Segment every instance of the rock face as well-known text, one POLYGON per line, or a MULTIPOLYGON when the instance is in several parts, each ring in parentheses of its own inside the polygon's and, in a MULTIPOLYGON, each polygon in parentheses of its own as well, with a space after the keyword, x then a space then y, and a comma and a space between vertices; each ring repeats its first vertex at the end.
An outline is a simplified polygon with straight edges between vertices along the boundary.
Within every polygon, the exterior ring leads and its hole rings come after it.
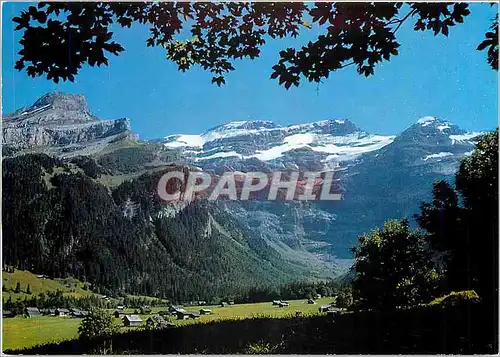
POLYGON ((2 130, 3 144, 12 151, 27 150, 37 148, 45 148, 52 153, 61 154, 66 156, 86 154, 90 154, 112 141, 132 135, 129 119, 120 119, 103 121, 92 115, 85 99, 82 95, 76 95, 53 92, 45 95, 39 99, 30 107, 22 108, 4 117, 2 130))

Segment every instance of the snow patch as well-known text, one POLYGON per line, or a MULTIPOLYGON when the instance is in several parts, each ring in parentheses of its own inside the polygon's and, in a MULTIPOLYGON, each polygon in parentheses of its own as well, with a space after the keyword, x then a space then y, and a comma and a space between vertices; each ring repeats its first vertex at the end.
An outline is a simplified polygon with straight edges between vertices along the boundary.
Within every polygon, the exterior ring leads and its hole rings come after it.
POLYGON ((298 146, 296 145, 302 146, 310 144, 314 142, 315 136, 314 134, 310 133, 299 133, 301 134, 296 134, 288 136, 284 138, 284 143, 289 145, 292 146, 298 146))
POLYGON ((454 154, 450 152, 440 152, 440 153, 428 155, 424 158, 422 159, 425 161, 430 160, 428 159, 441 158, 451 156, 455 155, 454 154))
POLYGON ((314 151, 331 154, 327 159, 334 159, 345 161, 354 159, 362 154, 377 150, 393 142, 395 136, 368 135, 368 136, 350 142, 349 145, 343 145, 329 144, 321 146, 313 146, 310 148, 314 151))
POLYGON ((367 135, 363 133, 357 133, 357 135, 349 134, 351 135, 333 137, 328 135, 323 135, 307 133, 291 135, 285 138, 283 144, 266 150, 262 150, 251 156, 257 158, 262 161, 267 161, 279 158, 286 152, 292 150, 302 148, 308 148, 314 151, 329 154, 326 160, 352 160, 362 154, 379 149, 389 144, 394 140, 395 136, 367 135))
POLYGON ((427 126, 431 124, 437 120, 434 117, 430 116, 426 116, 417 120, 417 124, 419 124, 423 127, 427 126))
POLYGON ((243 158, 243 156, 234 151, 229 151, 231 152, 220 152, 213 154, 209 156, 204 157, 200 157, 195 160, 199 161, 202 160, 206 160, 218 158, 237 157, 241 159, 243 158))
MULTIPOLYGON (((165 143, 165 146, 170 148, 189 147, 203 147, 203 146, 205 142, 204 138, 200 135, 193 134, 193 135, 186 134, 182 134, 177 136, 175 141, 170 141, 172 142, 165 143)), ((169 138, 168 136, 167 139, 169 138)))
POLYGON ((449 135, 449 137, 452 141, 452 145, 453 145, 457 142, 465 142, 469 141, 474 138, 484 133, 480 132, 472 132, 470 133, 455 135, 449 135))

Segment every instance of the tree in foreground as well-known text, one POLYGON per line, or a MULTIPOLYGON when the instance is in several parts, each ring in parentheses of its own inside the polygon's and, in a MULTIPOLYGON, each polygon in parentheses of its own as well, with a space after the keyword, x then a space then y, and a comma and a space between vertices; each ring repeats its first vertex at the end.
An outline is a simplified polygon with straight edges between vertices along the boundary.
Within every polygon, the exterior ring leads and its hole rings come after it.
POLYGON ((430 301, 437 291, 439 283, 439 277, 433 266, 429 253, 424 247, 424 240, 420 233, 410 231, 407 220, 390 220, 384 223, 382 229, 377 229, 366 235, 360 236, 358 246, 353 249, 355 261, 353 268, 356 276, 353 282, 353 296, 357 308, 381 310, 412 306, 430 301))
MULTIPOLYGON (((16 70, 24 70, 31 77, 46 75, 48 79, 57 82, 61 79, 73 81, 84 63, 93 66, 108 65, 108 54, 118 55, 126 49, 113 39, 112 25, 130 28, 134 22, 149 27, 149 36, 146 40, 147 46, 159 46, 165 49, 166 58, 174 62, 180 71, 185 71, 196 65, 213 74, 212 83, 225 84, 225 75, 235 69, 235 60, 258 58, 262 47, 268 39, 297 37, 300 32, 314 29, 319 36, 299 48, 286 48, 279 52, 279 59, 270 76, 288 89, 292 85, 298 86, 302 78, 318 83, 332 72, 353 65, 360 75, 373 76, 376 65, 397 55, 400 44, 397 38, 398 31, 405 23, 412 26, 415 31, 432 31, 434 35, 448 35, 451 28, 463 22, 470 13, 467 3, 345 3, 340 2, 294 3, 277 2, 271 3, 148 2, 42 2, 13 18, 17 30, 22 32, 20 58, 15 65, 16 70)), ((498 69, 498 22, 496 18, 476 50, 487 50, 487 60, 492 68, 498 69)))
POLYGON ((489 301, 497 301, 498 276, 498 128, 496 131, 480 137, 471 156, 464 158, 455 177, 455 188, 445 182, 437 182, 434 187, 434 198, 432 202, 422 204, 421 213, 417 218, 418 224, 428 232, 427 239, 433 249, 440 253, 445 269, 446 280, 449 290, 467 290, 472 289, 478 292, 480 297, 489 301))
POLYGON ((98 351, 101 354, 112 350, 111 340, 109 343, 109 348, 107 348, 106 340, 110 340, 110 338, 119 331, 119 326, 115 323, 111 314, 102 309, 93 308, 89 311, 88 315, 84 317, 78 329, 79 336, 83 340, 102 339, 103 341, 102 350, 98 351))

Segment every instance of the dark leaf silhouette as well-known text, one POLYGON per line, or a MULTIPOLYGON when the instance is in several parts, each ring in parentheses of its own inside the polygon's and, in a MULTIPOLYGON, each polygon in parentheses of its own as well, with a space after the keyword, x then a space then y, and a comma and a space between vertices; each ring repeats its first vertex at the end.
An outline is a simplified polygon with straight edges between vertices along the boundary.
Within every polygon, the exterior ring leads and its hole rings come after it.
MULTIPOLYGON (((436 35, 448 36, 450 29, 470 14, 467 4, 459 3, 283 3, 194 3, 133 2, 127 3, 110 2, 62 3, 42 2, 12 19, 23 34, 20 43, 23 50, 15 67, 33 77, 45 75, 52 81, 70 80, 76 76, 84 64, 92 66, 108 65, 108 54, 118 55, 126 49, 114 40, 114 33, 108 30, 113 23, 129 29, 134 22, 147 26, 151 35, 145 40, 148 47, 158 46, 165 49, 167 59, 175 62, 181 72, 196 65, 214 74, 212 82, 220 86, 225 83, 225 76, 235 69, 234 60, 258 58, 267 38, 295 37, 316 25, 325 30, 313 40, 299 48, 282 51, 271 77, 287 88, 299 85, 302 78, 312 82, 319 82, 333 72, 351 65, 355 66, 359 75, 372 76, 376 65, 398 54, 399 43, 395 35, 403 24, 413 18, 415 31, 432 31, 436 35), (180 41, 181 32, 189 35, 180 41)), ((498 68, 498 31, 496 25, 494 31, 487 34, 487 40, 495 41, 480 44, 479 49, 488 49, 488 63, 494 68, 498 68)))

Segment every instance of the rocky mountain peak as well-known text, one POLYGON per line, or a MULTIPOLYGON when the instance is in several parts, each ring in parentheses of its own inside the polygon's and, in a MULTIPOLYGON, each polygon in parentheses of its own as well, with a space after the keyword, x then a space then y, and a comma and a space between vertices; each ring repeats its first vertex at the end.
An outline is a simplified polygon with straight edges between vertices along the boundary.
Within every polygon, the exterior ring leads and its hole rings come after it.
POLYGON ((37 99, 33 105, 19 109, 3 118, 2 137, 4 146, 8 146, 11 152, 21 153, 25 150, 35 149, 44 146, 44 151, 68 156, 70 155, 87 154, 103 148, 108 143, 131 135, 130 121, 128 119, 100 120, 91 113, 85 97, 81 95, 56 92, 50 92, 37 99))
POLYGON ((466 132, 455 124, 445 120, 431 116, 425 116, 420 118, 411 126, 404 131, 398 136, 397 141, 413 141, 422 143, 426 141, 429 141, 434 144, 444 142, 449 142, 451 137, 466 134, 466 132))
POLYGON ((313 131, 322 134, 330 134, 339 136, 363 132, 361 129, 348 119, 330 119, 301 125, 305 127, 310 127, 313 131))
POLYGON ((416 124, 411 127, 419 128, 420 130, 429 132, 430 131, 438 131, 442 133, 446 133, 448 134, 452 133, 457 134, 465 132, 454 124, 448 121, 443 120, 432 116, 426 116, 417 120, 416 124))
POLYGON ((55 109, 70 111, 77 111, 86 113, 90 114, 90 110, 86 100, 84 96, 80 94, 75 94, 63 93, 55 91, 46 94, 39 98, 30 108, 39 108, 45 106, 50 106, 55 109))

